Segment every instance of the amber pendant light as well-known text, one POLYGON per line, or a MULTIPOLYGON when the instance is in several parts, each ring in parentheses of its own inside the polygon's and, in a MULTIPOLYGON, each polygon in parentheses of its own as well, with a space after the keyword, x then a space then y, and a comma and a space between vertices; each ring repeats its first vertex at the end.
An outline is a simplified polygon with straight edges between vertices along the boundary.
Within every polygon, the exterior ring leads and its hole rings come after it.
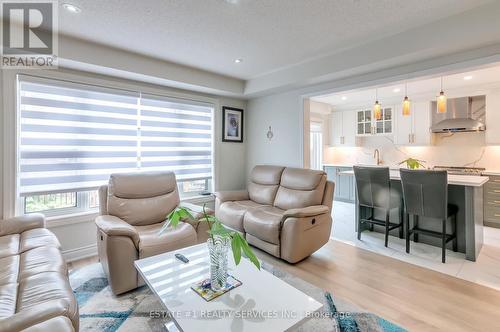
POLYGON ((376 101, 373 108, 374 118, 377 120, 381 120, 382 118, 382 113, 381 106, 378 100, 378 90, 376 87, 376 101))
POLYGON ((411 114, 411 110, 410 108, 411 104, 409 99, 407 95, 407 82, 405 82, 405 96, 402 105, 402 115, 405 116, 410 116, 411 114))
POLYGON ((447 98, 444 93, 443 88, 443 77, 441 77, 441 90, 439 95, 437 98, 437 113, 446 113, 447 111, 447 98))

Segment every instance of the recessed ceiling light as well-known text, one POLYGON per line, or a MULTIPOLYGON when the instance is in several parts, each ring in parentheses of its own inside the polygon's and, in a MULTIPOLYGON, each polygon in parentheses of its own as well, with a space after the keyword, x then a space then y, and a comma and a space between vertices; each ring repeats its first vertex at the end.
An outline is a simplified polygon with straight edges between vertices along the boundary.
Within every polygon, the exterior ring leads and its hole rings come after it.
POLYGON ((397 93, 401 91, 401 89, 400 88, 396 88, 392 90, 394 91, 392 92, 397 93))
POLYGON ((468 76, 464 76, 463 79, 466 80, 471 80, 473 77, 469 75, 468 76))
POLYGON ((74 5, 67 3, 62 4, 63 8, 72 13, 80 13, 81 11, 82 10, 78 7, 74 5))
POLYGON ((341 98, 343 101, 347 100, 347 97, 346 96, 342 96, 341 98))
POLYGON ((230 4, 236 4, 240 1, 238 0, 226 0, 224 1, 230 4))
POLYGON ((236 59, 233 61, 236 63, 240 63, 244 60, 240 58, 236 59))

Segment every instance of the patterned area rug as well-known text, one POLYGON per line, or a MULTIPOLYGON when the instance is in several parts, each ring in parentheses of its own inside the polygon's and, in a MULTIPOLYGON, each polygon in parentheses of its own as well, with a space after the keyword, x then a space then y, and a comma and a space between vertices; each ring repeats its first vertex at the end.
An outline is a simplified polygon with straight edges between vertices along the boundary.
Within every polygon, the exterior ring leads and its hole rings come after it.
MULTIPOLYGON (((145 285, 135 290, 119 296, 114 296, 108 286, 107 279, 99 263, 95 263, 74 271, 70 275, 70 281, 80 307, 80 332, 95 331, 111 332, 118 331, 124 332, 141 331, 166 331, 164 325, 169 319, 150 318, 151 311, 163 310, 162 305, 145 285)), ((324 304, 320 317, 310 319, 296 329, 296 331, 333 331, 348 332, 369 331, 392 332, 404 332, 404 329, 373 314, 360 312, 357 308, 302 280, 263 262, 262 267, 274 275, 324 304)))

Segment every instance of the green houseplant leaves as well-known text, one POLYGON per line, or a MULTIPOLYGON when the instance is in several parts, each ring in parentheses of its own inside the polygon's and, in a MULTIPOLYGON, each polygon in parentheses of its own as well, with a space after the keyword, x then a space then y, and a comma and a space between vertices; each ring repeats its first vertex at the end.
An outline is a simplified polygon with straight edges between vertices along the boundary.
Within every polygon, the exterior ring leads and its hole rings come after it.
POLYGON ((421 167, 424 168, 426 167, 424 165, 425 161, 419 160, 413 158, 409 158, 399 163, 399 165, 404 164, 406 164, 407 168, 412 169, 417 169, 421 167))
MULTIPOLYGON (((230 238, 233 255, 236 266, 240 263, 242 255, 246 256, 260 271, 260 263, 247 242, 238 232, 229 230, 214 216, 206 214, 205 206, 203 206, 203 218, 200 219, 200 222, 207 222, 209 226, 208 232, 213 240, 215 236, 230 238)), ((161 235, 170 226, 174 228, 177 227, 182 220, 189 219, 193 220, 195 219, 189 210, 184 207, 176 207, 167 217, 166 221, 159 232, 161 235)))

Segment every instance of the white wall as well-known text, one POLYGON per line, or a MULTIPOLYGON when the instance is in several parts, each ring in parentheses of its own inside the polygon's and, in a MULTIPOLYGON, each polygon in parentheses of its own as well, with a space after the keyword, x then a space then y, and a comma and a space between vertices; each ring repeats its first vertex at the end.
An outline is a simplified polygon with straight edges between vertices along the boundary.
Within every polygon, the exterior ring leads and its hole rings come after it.
POLYGON ((302 99, 298 93, 291 92, 250 100, 247 107, 247 175, 254 165, 261 164, 274 164, 288 166, 301 167, 303 164, 303 115, 302 111, 303 103, 302 99), (273 140, 268 140, 266 134, 270 125, 274 134, 273 140))

